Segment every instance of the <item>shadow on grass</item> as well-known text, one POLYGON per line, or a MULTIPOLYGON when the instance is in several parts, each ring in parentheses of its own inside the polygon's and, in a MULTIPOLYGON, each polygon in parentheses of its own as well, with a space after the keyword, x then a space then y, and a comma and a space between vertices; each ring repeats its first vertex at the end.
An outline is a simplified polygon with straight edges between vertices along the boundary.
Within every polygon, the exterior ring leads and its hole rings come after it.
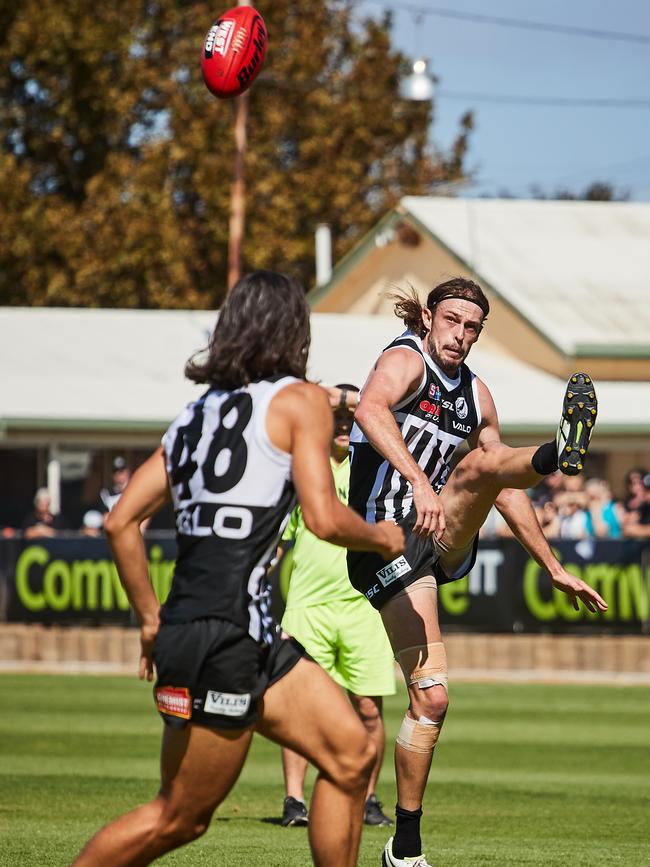
MULTIPOLYGON (((211 824, 227 823, 232 822, 260 823, 278 826, 281 826, 281 817, 264 817, 260 818, 251 816, 245 816, 240 814, 236 816, 214 816, 211 824)), ((298 826, 302 828, 306 826, 298 826)))

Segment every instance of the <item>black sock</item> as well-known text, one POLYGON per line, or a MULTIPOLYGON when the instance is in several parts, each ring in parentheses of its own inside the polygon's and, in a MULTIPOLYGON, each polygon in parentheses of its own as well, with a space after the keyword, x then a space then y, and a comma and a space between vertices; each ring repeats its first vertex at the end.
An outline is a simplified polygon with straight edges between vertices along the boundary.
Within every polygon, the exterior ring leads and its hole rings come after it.
POLYGON ((548 475, 554 472, 558 469, 558 455, 556 442, 553 441, 540 446, 534 454, 531 461, 534 470, 541 475, 548 475))
POLYGON ((422 814, 421 808, 415 811, 411 811, 401 808, 398 803, 396 806, 396 829, 393 841, 393 854, 398 858, 415 857, 421 854, 422 848, 420 832, 420 821, 422 814))

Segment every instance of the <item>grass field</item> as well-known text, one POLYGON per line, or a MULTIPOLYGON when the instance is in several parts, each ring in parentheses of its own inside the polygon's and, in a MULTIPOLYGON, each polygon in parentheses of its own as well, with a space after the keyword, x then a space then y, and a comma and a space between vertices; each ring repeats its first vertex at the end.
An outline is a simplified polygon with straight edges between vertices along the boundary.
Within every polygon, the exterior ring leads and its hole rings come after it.
MULTIPOLYGON (((430 861, 440 867, 471 867, 475 865, 539 865, 563 867, 650 864, 650 695, 642 688, 567 686, 459 684, 452 686, 452 705, 434 764, 425 804, 424 841, 430 861)), ((151 703, 149 688, 134 678, 0 675, 0 865, 68 865, 87 837, 109 819, 150 798, 156 791, 160 723, 151 703)), ((278 748, 257 737, 243 774, 204 838, 158 862, 169 865, 210 865, 214 867, 301 867, 310 863, 304 829, 282 829, 277 822, 283 794, 278 748)), ((385 830, 365 829, 359 865, 377 867, 386 837, 385 830)), ((379 786, 379 796, 390 807, 395 799, 390 750, 379 786)), ((401 698, 389 701, 386 712, 389 737, 394 738, 402 713, 401 698)))

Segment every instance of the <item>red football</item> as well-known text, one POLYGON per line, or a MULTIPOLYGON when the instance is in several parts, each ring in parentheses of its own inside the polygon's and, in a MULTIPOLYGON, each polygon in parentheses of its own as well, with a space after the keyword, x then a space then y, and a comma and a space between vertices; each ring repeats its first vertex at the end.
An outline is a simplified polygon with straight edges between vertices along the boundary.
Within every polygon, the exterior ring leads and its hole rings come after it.
POLYGON ((265 55, 267 43, 267 32, 263 17, 251 6, 238 6, 221 15, 208 32, 203 45, 201 65, 204 81, 209 90, 218 98, 229 98, 239 95, 251 85, 261 69, 265 55))

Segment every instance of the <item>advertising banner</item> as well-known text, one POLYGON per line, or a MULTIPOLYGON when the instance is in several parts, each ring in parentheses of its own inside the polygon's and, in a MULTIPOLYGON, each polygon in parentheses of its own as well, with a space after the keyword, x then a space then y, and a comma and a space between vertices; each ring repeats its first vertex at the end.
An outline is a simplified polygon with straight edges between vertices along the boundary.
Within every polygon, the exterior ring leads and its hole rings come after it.
MULTIPOLYGON (((135 620, 105 539, 80 537, 74 538, 56 537, 29 541, 3 540, 0 544, 0 572, 5 586, 3 596, 4 619, 10 622, 89 625, 110 624, 135 625, 135 620)), ((172 533, 159 538, 147 538, 146 543, 150 577, 158 597, 162 602, 167 597, 173 574, 176 545, 172 533)))
POLYGON ((638 634, 650 631, 650 549, 634 541, 594 540, 554 542, 553 549, 567 571, 577 576, 595 588, 608 603, 608 612, 596 614, 589 612, 582 603, 576 612, 568 595, 553 587, 548 576, 528 554, 516 540, 481 542, 474 570, 465 578, 439 587, 439 621, 447 627, 467 628, 476 631, 517 632, 601 632, 638 634))
MULTIPOLYGON (((553 546, 566 569, 595 587, 610 605, 605 614, 590 614, 582 604, 577 612, 565 594, 553 588, 549 578, 515 540, 481 542, 475 567, 466 578, 441 586, 439 597, 440 620, 445 628, 489 632, 600 632, 641 634, 650 631, 650 548, 633 541, 601 541, 559 542, 553 546)), ((136 623, 104 538, 56 538, 27 541, 15 539, 0 540, 0 619, 20 623, 99 625, 136 623)), ((171 586, 176 548, 173 534, 148 535, 145 542, 151 579, 158 598, 164 602, 171 586)), ((274 607, 276 616, 281 615, 281 602, 277 591, 274 607)))

